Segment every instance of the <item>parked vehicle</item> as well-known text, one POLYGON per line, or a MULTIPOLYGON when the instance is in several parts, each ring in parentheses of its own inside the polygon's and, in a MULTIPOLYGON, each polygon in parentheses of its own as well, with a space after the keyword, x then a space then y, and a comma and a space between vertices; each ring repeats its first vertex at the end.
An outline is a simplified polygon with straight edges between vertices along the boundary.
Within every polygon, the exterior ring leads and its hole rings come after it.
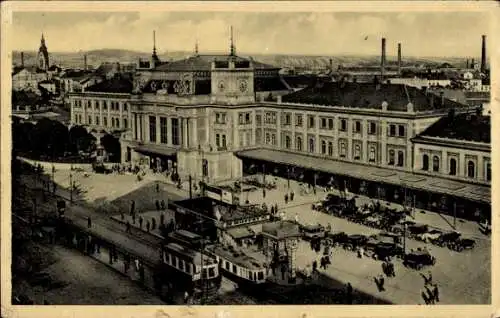
POLYGON ((347 243, 348 242, 348 238, 349 236, 344 232, 339 232, 335 233, 327 233, 327 240, 329 240, 330 241, 332 245, 336 246, 339 245, 343 245, 347 243))
POLYGON ((374 250, 373 253, 373 258, 380 260, 385 260, 388 256, 389 258, 396 257, 400 257, 404 255, 404 251, 402 247, 400 245, 392 243, 387 243, 383 242, 376 245, 374 250))
POLYGON ((344 248, 348 250, 355 250, 360 247, 366 247, 366 243, 367 243, 369 239, 367 236, 363 235, 356 234, 354 235, 350 235, 348 236, 345 244, 344 243, 344 248))
POLYGON ((461 252, 466 249, 472 249, 474 248, 476 243, 474 240, 470 239, 462 238, 463 239, 458 239, 455 244, 455 250, 459 252, 461 252))
POLYGON ((435 244, 442 247, 446 246, 451 249, 455 249, 455 245, 458 240, 460 239, 461 235, 460 233, 456 231, 451 231, 453 232, 443 233, 435 242, 435 244))
POLYGON ((443 232, 439 230, 434 229, 427 232, 420 234, 416 235, 416 239, 427 243, 430 242, 434 242, 439 239, 439 238, 443 233, 443 232))
POLYGON ((325 236, 325 229, 322 225, 318 224, 316 225, 304 225, 300 227, 304 238, 309 240, 313 239, 324 238, 325 236))
POLYGON ((411 237, 415 238, 425 233, 429 232, 429 230, 428 225, 424 224, 415 224, 407 226, 407 232, 409 237, 411 237))
POLYGON ((423 267, 427 266, 431 266, 435 265, 436 261, 435 257, 434 257, 427 251, 417 251, 405 255, 404 257, 403 264, 405 267, 409 267, 417 270, 421 270, 423 267))

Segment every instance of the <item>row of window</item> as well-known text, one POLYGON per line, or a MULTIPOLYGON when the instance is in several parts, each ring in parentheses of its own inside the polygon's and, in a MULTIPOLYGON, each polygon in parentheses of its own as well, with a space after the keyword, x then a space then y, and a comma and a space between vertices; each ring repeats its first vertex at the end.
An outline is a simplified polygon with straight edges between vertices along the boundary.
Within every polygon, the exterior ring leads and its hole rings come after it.
MULTIPOLYGON (((476 171, 476 165, 474 161, 468 159, 467 164, 467 170, 466 176, 469 178, 475 178, 477 174, 476 171)), ((449 158, 449 169, 448 174, 452 176, 457 176, 457 162, 456 158, 449 158)), ((430 158, 428 154, 423 154, 422 161, 422 170, 426 171, 430 171, 430 158)), ((440 172, 440 158, 437 156, 432 156, 432 172, 440 172)), ((486 171, 485 176, 487 181, 491 181, 491 164, 489 161, 486 165, 486 171)))
MULTIPOLYGON (((159 142, 162 144, 168 144, 168 117, 159 117, 159 133, 160 131, 159 142)), ((149 130, 149 142, 153 143, 157 143, 157 125, 156 116, 148 116, 149 130)), ((172 138, 172 145, 180 145, 179 124, 178 118, 171 118, 171 122, 172 126, 171 128, 172 138)), ((135 136, 137 140, 138 134, 137 122, 136 125, 136 131, 135 136)), ((137 116, 136 114, 133 115, 137 116)))
MULTIPOLYGON (((176 256, 169 253, 164 253, 164 262, 169 265, 181 271, 185 272, 189 274, 193 274, 195 272, 193 264, 182 259, 176 256)), ((215 266, 210 266, 212 267, 208 267, 208 277, 207 274, 207 268, 203 268, 202 273, 202 277, 205 278, 212 278, 216 276, 215 266)))
MULTIPOLYGON (((122 121, 122 125, 120 122, 120 118, 116 117, 111 117, 111 126, 108 126, 108 117, 102 117, 102 125, 103 127, 107 127, 121 129, 128 129, 128 122, 127 118, 123 118, 122 121)), ((78 124, 86 124, 90 125, 101 126, 100 116, 95 116, 95 119, 92 115, 88 115, 87 119, 87 123, 83 122, 83 118, 82 114, 75 114, 75 123, 78 124)))
MULTIPOLYGON (((257 281, 263 280, 264 279, 264 275, 263 271, 254 272, 241 268, 241 272, 239 275, 250 280, 257 281)), ((220 261, 224 263, 224 268, 228 271, 232 272, 234 274, 238 275, 238 270, 237 272, 238 267, 236 265, 229 262, 221 259, 220 261)))
MULTIPOLYGON (((115 111, 119 111, 120 109, 120 103, 116 101, 105 101, 107 100, 97 101, 99 100, 93 101, 89 100, 85 101, 81 100, 74 100, 74 104, 73 104, 75 108, 81 108, 85 106, 88 109, 97 109, 101 106, 103 110, 107 110, 109 104, 110 110, 115 111)), ((122 111, 128 111, 128 103, 122 103, 123 107, 122 111)))

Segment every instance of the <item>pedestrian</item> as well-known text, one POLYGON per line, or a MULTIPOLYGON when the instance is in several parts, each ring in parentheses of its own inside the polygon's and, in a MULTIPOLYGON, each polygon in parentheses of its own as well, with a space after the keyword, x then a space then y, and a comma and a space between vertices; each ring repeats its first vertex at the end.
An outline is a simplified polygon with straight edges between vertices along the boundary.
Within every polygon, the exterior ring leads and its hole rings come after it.
POLYGON ((135 214, 136 213, 132 214, 132 219, 134 225, 136 222, 136 218, 135 214))
POLYGON ((146 227, 148 233, 150 231, 150 227, 151 225, 149 220, 147 220, 146 227))
POLYGON ((184 303, 186 303, 186 305, 189 299, 189 295, 187 291, 185 291, 184 296, 184 303))
POLYGON ((160 202, 157 200, 155 200, 155 202, 156 210, 159 211, 160 209, 160 202))
POLYGON ((88 216, 87 219, 87 224, 88 228, 91 228, 92 224, 90 216, 88 216))
POLYGON ((126 232, 129 233, 131 232, 131 225, 129 221, 127 221, 126 226, 126 232))
POLYGON ((143 219, 141 215, 139 218, 139 224, 141 229, 142 229, 143 221, 143 219))
POLYGON ((429 306, 430 300, 426 293, 424 293, 426 292, 422 290, 421 292, 421 296, 427 306, 428 304, 429 306))
POLYGON ((435 298, 433 292, 434 291, 430 289, 428 285, 427 285, 425 286, 424 286, 426 293, 429 305, 430 304, 435 304, 435 298))
POLYGON ((294 194, 293 190, 290 194, 290 201, 293 201, 294 199, 294 194))
POLYGON ((278 213, 279 208, 278 210, 278 204, 275 204, 275 213, 278 213))
POLYGON ((316 186, 313 186, 313 192, 315 196, 317 193, 316 186))
POLYGON ((298 223, 299 223, 299 220, 298 213, 296 213, 295 218, 295 222, 298 223))
POLYGON ((288 202, 288 194, 285 194, 284 197, 285 204, 289 203, 288 202))
POLYGON ((166 209, 166 205, 164 200, 162 198, 160 205, 162 210, 165 210, 166 209))
POLYGON ((265 200, 266 195, 266 191, 264 187, 262 190, 263 197, 265 200))
POLYGON ((160 192, 159 183, 156 183, 156 192, 159 193, 160 192))
POLYGON ((318 271, 317 270, 317 261, 315 261, 317 260, 313 261, 312 265, 313 271, 314 272, 318 271))
POLYGON ((272 215, 274 216, 275 214, 274 206, 271 206, 271 212, 270 210, 271 214, 272 215))
POLYGON ((347 303, 350 304, 352 304, 353 301, 352 296, 353 292, 353 288, 351 284, 348 282, 346 286, 347 303))
POLYGON ((432 286, 433 281, 432 272, 430 271, 428 271, 427 282, 427 284, 431 284, 432 286))
POLYGON ((383 275, 381 274, 379 277, 380 291, 385 291, 384 285, 385 283, 385 279, 383 275))
POLYGON ((437 282, 435 285, 434 283, 434 287, 432 293, 433 297, 437 303, 438 302, 440 301, 439 296, 439 290, 437 282))

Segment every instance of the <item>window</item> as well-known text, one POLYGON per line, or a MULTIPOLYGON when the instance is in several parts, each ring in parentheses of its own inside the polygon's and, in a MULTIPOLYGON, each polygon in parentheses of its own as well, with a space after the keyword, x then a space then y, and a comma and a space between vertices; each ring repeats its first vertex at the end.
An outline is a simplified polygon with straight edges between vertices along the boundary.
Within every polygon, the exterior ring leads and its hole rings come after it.
POLYGON ((123 111, 128 111, 128 103, 124 103, 123 106, 123 111))
POLYGON ((257 114, 256 117, 256 123, 259 125, 263 124, 262 123, 262 116, 261 114, 257 114))
POLYGON ((314 138, 310 138, 309 141, 309 151, 310 153, 314 153, 315 148, 314 145, 315 141, 314 138))
POLYGON ((128 129, 128 122, 126 118, 124 118, 123 121, 123 127, 124 129, 128 129))
POLYGON ((291 147, 291 138, 289 136, 285 136, 285 147, 286 149, 290 149, 291 147))
POLYGON ((119 118, 117 118, 115 119, 116 125, 117 126, 115 127, 120 128, 120 123, 119 118))
POLYGON ((160 143, 165 144, 169 143, 168 142, 167 138, 168 134, 167 122, 167 118, 165 117, 160 117, 160 143))
POLYGON ((375 162, 376 154, 376 150, 374 146, 371 146, 369 150, 369 162, 375 162))
POLYGON ((333 144, 332 142, 328 142, 328 154, 329 156, 333 156, 333 144))
POLYGON ((375 122, 370 122, 369 125, 368 134, 372 134, 370 135, 376 134, 377 127, 375 122))
POLYGON ((258 280, 263 280, 264 279, 264 275, 262 271, 261 271, 259 272, 258 273, 258 280))
POLYGON ((403 125, 399 125, 398 128, 398 133, 400 137, 405 137, 405 126, 403 125))
POLYGON ((262 134, 261 129, 256 129, 255 134, 255 143, 257 144, 261 144, 262 140, 262 134))
POLYGON ((243 113, 240 113, 238 116, 238 121, 240 125, 244 124, 244 117, 243 113))
POLYGON ((333 118, 329 118, 328 121, 328 126, 329 130, 333 130, 334 128, 334 122, 333 118))
POLYGON ((156 143, 156 116, 149 116, 149 138, 150 142, 155 143, 156 143))
POLYGON ((321 129, 326 129, 327 127, 327 119, 325 118, 321 118, 321 129))
POLYGON ((291 125, 291 115, 289 114, 285 114, 284 119, 284 125, 291 125))
POLYGON ((340 131, 344 131, 344 133, 347 129, 347 121, 345 119, 341 119, 340 122, 340 131))
POLYGON ((395 136, 396 134, 396 125, 392 124, 391 124, 389 128, 389 136, 395 136))
POLYGON ((107 117, 103 117, 103 126, 107 127, 108 126, 107 117))
POLYGON ((347 147, 345 143, 343 142, 341 143, 340 144, 340 157, 345 158, 347 153, 347 147))
POLYGON ((486 167, 486 181, 491 181, 491 163, 489 162, 487 162, 486 167))
POLYGON ((435 172, 439 172, 440 165, 439 158, 438 156, 434 156, 433 159, 433 171, 435 172))
POLYGON ((252 145, 252 136, 251 131, 247 131, 246 134, 246 145, 252 145))
POLYGON ((272 135, 271 133, 272 145, 276 145, 277 141, 276 143, 276 134, 273 133, 272 135))
POLYGON ((236 274, 237 273, 237 269, 236 265, 233 264, 232 267, 232 272, 236 274))
POLYGON ((251 118, 250 113, 246 113, 245 116, 245 122, 246 124, 250 124, 251 123, 251 119, 249 118, 251 118))
POLYGON ((230 263, 227 261, 225 261, 225 266, 226 270, 228 270, 229 272, 230 268, 230 263))
POLYGON ((302 139, 299 135, 296 139, 296 150, 301 151, 302 151, 302 139))
POLYGON ((91 125, 92 125, 92 118, 89 114, 88 119, 88 124, 91 125))
POLYGON ((171 264, 172 264, 172 258, 173 258, 171 254, 168 254, 168 263, 171 264))
POLYGON ((361 146, 358 144, 357 143, 354 147, 354 159, 356 160, 360 160, 361 156, 361 146))
POLYGON ((395 151, 391 149, 390 151, 389 149, 389 157, 388 164, 390 165, 394 165, 395 163, 395 151))
POLYGON ((295 120, 296 118, 296 123, 294 124, 298 127, 302 127, 303 123, 303 120, 302 115, 296 115, 295 120))
POLYGON ((216 145, 219 149, 220 145, 220 135, 218 134, 216 134, 216 145))
POLYGON ((321 152, 322 154, 326 154, 326 141, 322 140, 321 143, 321 152))
POLYGON ((467 176, 470 178, 474 178, 475 176, 475 163, 472 161, 468 161, 467 170, 467 176))
POLYGON ((103 101, 103 110, 107 110, 107 101, 103 101))
POLYGON ((398 151, 397 165, 401 167, 404 166, 404 152, 402 151, 398 151))
POLYGON ((215 118, 216 123, 220 123, 220 114, 218 113, 214 114, 216 115, 216 120, 215 118))
POLYGON ((276 125, 276 113, 274 112, 266 112, 265 115, 264 122, 265 124, 276 125))
POLYGON ((226 136, 224 133, 222 136, 222 148, 225 149, 226 149, 226 136))
POLYGON ((173 259, 173 265, 174 267, 178 267, 178 265, 177 261, 178 261, 177 257, 174 256, 173 259))
POLYGON ((179 119, 177 118, 172 118, 171 120, 172 128, 171 126, 172 134, 172 144, 174 145, 178 145, 180 144, 179 127, 179 119))
POLYGON ((315 120, 314 116, 310 116, 312 115, 308 116, 308 128, 314 128, 315 126, 315 120))
POLYGON ((359 121, 355 121, 354 130, 355 133, 361 133, 361 122, 359 121))
POLYGON ((98 124, 99 126, 99 116, 96 116, 95 121, 97 126, 98 124))
POLYGON ((208 172, 209 170, 208 165, 208 161, 207 159, 203 159, 202 162, 202 172, 204 177, 208 176, 208 172))
POLYGON ((179 269, 183 271, 184 269, 184 260, 180 260, 179 263, 179 269))
POLYGON ((265 138, 265 142, 266 144, 270 144, 271 142, 271 138, 270 140, 271 136, 270 138, 270 133, 266 133, 265 138))
POLYGON ((454 176, 455 175, 457 174, 457 162, 455 158, 451 158, 449 164, 450 162, 449 169, 449 174, 454 176))
POLYGON ((429 169, 429 156, 426 154, 424 154, 422 160, 422 169, 426 171, 430 170, 429 169))

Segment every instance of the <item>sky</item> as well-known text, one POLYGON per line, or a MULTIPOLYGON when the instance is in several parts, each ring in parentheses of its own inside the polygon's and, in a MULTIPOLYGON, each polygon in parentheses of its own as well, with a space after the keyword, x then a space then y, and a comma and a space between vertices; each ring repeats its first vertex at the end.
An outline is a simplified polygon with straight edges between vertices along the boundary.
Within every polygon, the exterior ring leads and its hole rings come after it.
POLYGON ((229 48, 229 29, 233 26, 237 52, 261 54, 341 55, 345 54, 366 55, 378 55, 380 51, 380 38, 387 37, 387 56, 397 55, 397 42, 402 43, 403 56, 446 56, 461 57, 480 56, 482 34, 488 35, 490 16, 482 12, 401 12, 381 13, 359 12, 354 13, 342 12, 262 12, 152 12, 141 12, 14 12, 12 18, 13 50, 34 51, 39 48, 41 32, 44 33, 49 52, 74 52, 108 48, 150 52, 153 45, 152 31, 156 29, 156 44, 158 52, 177 51, 193 51, 197 39, 200 52, 227 52, 229 48))

